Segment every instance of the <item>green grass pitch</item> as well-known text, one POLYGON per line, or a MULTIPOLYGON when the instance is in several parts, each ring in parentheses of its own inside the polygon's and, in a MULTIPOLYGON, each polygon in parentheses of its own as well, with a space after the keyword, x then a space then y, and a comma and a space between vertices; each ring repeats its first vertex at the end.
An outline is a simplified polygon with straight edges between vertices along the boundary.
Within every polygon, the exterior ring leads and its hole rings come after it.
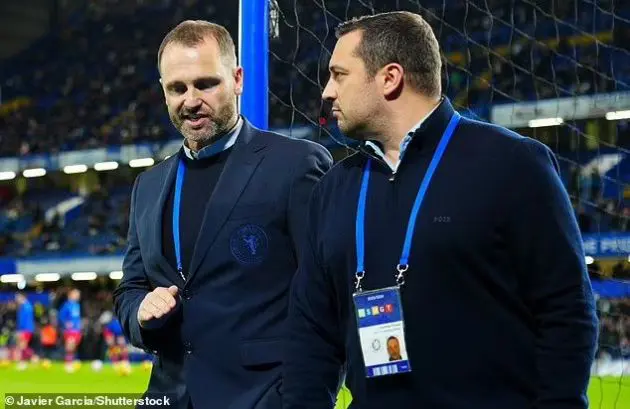
MULTIPOLYGON (((30 365, 25 371, 18 371, 12 366, 0 369, 0 394, 3 403, 0 407, 4 407, 4 393, 141 393, 145 390, 148 380, 150 370, 140 365, 135 365, 131 374, 124 376, 118 375, 110 365, 104 365, 101 371, 95 372, 89 363, 84 363, 77 372, 70 374, 66 373, 62 365, 54 363, 51 368, 45 369, 38 365, 30 365)), ((630 377, 619 378, 611 377, 604 378, 592 378, 589 386, 590 407, 594 409, 630 409, 630 377)), ((352 398, 345 390, 341 395, 336 409, 344 409, 352 398)))

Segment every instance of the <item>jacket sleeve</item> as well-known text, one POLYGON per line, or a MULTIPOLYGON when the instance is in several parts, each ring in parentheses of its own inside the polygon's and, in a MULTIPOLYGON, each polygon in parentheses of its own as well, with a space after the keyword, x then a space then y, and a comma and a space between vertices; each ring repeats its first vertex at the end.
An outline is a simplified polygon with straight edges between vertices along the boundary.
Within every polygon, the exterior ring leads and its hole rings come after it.
POLYGON ((531 139, 523 139, 515 152, 515 172, 510 185, 511 190, 504 193, 512 198, 510 205, 510 233, 515 265, 519 270, 519 280, 525 302, 533 316, 537 339, 536 346, 536 355, 538 394, 536 409, 567 409, 588 408, 586 391, 597 344, 598 323, 593 293, 587 272, 581 236, 568 195, 559 176, 558 163, 552 152, 544 145, 531 139))
POLYGON ((325 173, 331 168, 333 161, 329 152, 323 147, 314 143, 309 142, 307 146, 309 150, 306 155, 300 158, 294 169, 289 196, 288 211, 289 228, 297 258, 301 247, 306 238, 306 224, 304 221, 307 215, 308 202, 314 187, 325 173))
POLYGON ((115 313, 121 324, 124 333, 133 346, 155 353, 150 341, 150 335, 140 327, 137 317, 139 307, 146 294, 153 290, 152 289, 145 272, 137 232, 136 214, 137 192, 141 174, 136 180, 133 187, 131 198, 127 248, 123 261, 123 278, 113 294, 115 313))
POLYGON ((291 289, 285 346, 284 368, 283 409, 319 409, 334 408, 342 366, 345 361, 344 344, 341 330, 339 308, 334 284, 321 262, 317 249, 317 214, 319 210, 316 187, 307 220, 302 222, 306 225, 307 232, 296 275, 291 289))

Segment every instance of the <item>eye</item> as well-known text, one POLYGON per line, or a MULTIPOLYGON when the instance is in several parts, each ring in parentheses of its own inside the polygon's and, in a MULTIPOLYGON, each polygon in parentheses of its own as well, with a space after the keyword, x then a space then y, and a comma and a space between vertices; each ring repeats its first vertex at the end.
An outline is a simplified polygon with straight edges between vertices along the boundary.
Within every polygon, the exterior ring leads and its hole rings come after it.
POLYGON ((216 79, 208 78, 206 79, 202 79, 195 81, 195 87, 200 90, 205 90, 210 89, 220 84, 220 81, 216 79))
POLYGON ((338 81, 343 78, 346 74, 341 72, 334 71, 333 73, 332 71, 332 76, 334 80, 338 81))
POLYGON ((169 92, 180 95, 185 93, 187 88, 186 87, 183 83, 175 83, 177 84, 173 84, 168 87, 169 92))

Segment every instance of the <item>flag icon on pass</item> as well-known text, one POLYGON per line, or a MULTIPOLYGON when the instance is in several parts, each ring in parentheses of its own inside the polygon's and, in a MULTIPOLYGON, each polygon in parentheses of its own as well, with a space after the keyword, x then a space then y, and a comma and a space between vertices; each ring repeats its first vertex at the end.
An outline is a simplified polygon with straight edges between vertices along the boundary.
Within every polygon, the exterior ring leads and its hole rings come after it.
POLYGON ((393 311, 393 305, 391 304, 387 304, 385 307, 385 312, 388 313, 392 313, 393 311))
POLYGON ((365 310, 363 308, 359 308, 361 309, 358 309, 358 314, 359 318, 364 318, 365 316, 365 310))
POLYGON ((379 315, 379 307, 377 306, 373 306, 372 309, 372 315, 379 315))

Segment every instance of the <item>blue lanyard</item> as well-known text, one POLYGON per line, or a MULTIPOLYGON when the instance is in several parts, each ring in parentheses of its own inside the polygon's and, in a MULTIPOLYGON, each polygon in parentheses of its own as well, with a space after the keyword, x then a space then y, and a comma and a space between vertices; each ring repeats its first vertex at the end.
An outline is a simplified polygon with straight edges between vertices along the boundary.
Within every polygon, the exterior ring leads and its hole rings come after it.
MULTIPOLYGON (((443 134, 422 182, 418 192, 409 218, 403 250, 399 263, 397 267, 398 273, 396 279, 399 286, 404 284, 404 274, 408 268, 408 262, 412 243, 416 220, 421 206, 435 171, 440 161, 453 134, 455 129, 461 118, 460 114, 455 112, 451 118, 446 129, 443 134)), ((356 282, 356 290, 361 291, 361 281, 365 274, 364 258, 365 256, 365 240, 364 236, 365 218, 365 213, 371 168, 371 159, 368 159, 363 174, 359 199, 358 202, 356 222, 356 251, 357 259, 356 282)))
POLYGON ((180 159, 178 166, 175 189, 174 196, 174 203, 173 210, 172 225, 174 244, 177 266, 177 270, 184 281, 186 280, 183 271, 181 255, 180 236, 180 211, 183 181, 186 169, 185 166, 184 161, 180 159))

